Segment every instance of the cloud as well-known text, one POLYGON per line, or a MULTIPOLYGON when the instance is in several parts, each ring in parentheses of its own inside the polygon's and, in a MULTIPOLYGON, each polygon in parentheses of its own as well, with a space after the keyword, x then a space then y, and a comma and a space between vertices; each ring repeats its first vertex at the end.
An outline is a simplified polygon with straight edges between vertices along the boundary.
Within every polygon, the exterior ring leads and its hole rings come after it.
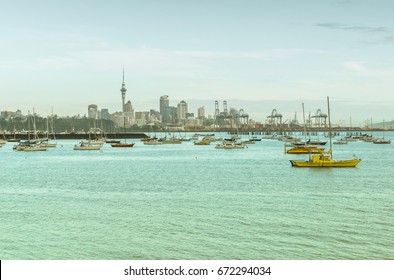
MULTIPOLYGON (((321 54, 325 51, 309 49, 273 49, 254 51, 240 51, 236 52, 218 51, 178 50, 167 50, 150 48, 130 49, 115 49, 71 51, 58 56, 42 57, 33 58, 28 61, 23 61, 24 66, 30 64, 30 68, 39 69, 68 69, 89 68, 93 67, 101 69, 106 68, 118 67, 122 65, 129 65, 129 68, 154 70, 155 69, 172 69, 178 71, 181 69, 199 69, 203 68, 207 65, 227 60, 264 61, 269 61, 284 60, 307 54, 321 54)), ((15 61, 3 64, 8 66, 19 64, 15 61)))
POLYGON ((338 5, 348 5, 353 4, 351 0, 340 0, 336 2, 338 5))
POLYGON ((317 23, 316 26, 332 29, 339 30, 352 31, 356 31, 374 33, 390 33, 393 31, 392 30, 385 27, 379 26, 381 27, 372 27, 364 26, 350 25, 339 23, 317 23))
POLYGON ((356 73, 360 74, 364 74, 368 72, 367 68, 364 66, 362 62, 350 61, 348 61, 343 64, 345 68, 346 68, 356 73))

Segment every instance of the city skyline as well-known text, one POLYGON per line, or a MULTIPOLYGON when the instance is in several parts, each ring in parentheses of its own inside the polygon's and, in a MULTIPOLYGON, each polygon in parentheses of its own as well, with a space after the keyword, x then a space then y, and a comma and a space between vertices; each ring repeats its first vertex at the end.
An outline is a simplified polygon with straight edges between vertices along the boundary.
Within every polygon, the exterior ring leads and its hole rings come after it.
POLYGON ((160 96, 168 95, 173 106, 183 100, 188 103, 189 111, 197 115, 198 107, 205 106, 206 115, 214 114, 214 100, 228 102, 229 107, 245 110, 253 120, 264 123, 273 109, 277 109, 286 119, 293 118, 296 112, 301 122, 301 103, 305 102, 305 111, 314 114, 318 108, 326 112, 326 96, 330 96, 333 122, 348 122, 351 117, 356 126, 373 117, 373 122, 392 121, 393 115, 394 63, 389 60, 394 50, 394 22, 390 12, 394 7, 392 1, 341 1, 143 1, 114 1, 110 3, 99 3, 92 1, 41 1, 37 3, 27 1, 3 3, 1 12, 0 75, 0 110, 21 110, 26 112, 34 107, 42 115, 49 115, 53 107, 57 115, 85 115, 88 104, 95 104, 112 112, 121 111, 119 93, 124 65, 127 96, 136 111, 158 110, 160 96))

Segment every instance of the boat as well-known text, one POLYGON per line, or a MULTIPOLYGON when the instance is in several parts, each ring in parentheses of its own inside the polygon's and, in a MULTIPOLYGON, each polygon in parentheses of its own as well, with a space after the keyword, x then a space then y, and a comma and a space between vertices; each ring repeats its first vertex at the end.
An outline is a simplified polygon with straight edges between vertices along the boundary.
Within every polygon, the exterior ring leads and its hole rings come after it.
MULTIPOLYGON (((116 143, 117 142, 111 143, 111 147, 118 148, 130 148, 134 146, 136 144, 132 142, 133 143, 127 143, 126 135, 124 141, 125 142, 120 142, 120 141, 116 143)), ((126 123, 125 119, 126 119, 124 115, 124 128, 126 128, 126 123)))
POLYGON ((203 140, 197 141, 196 142, 195 140, 194 145, 211 145, 209 144, 213 141, 207 140, 201 139, 203 140))
POLYGON ((313 154, 315 155, 312 155, 311 159, 307 161, 297 160, 290 160, 292 166, 295 167, 355 167, 360 161, 361 163, 361 159, 339 160, 333 160, 331 156, 331 155, 318 154, 313 154))
POLYGON ((180 138, 176 138, 175 136, 171 137, 168 137, 170 138, 165 137, 158 140, 164 144, 181 144, 182 142, 180 138))
POLYGON ((106 139, 106 141, 104 141, 108 144, 119 143, 122 141, 118 140, 110 139, 106 139))
POLYGON ((372 141, 374 145, 375 144, 390 144, 391 142, 391 140, 389 140, 382 138, 378 138, 380 139, 376 139, 372 141))
POLYGON ((14 146, 14 150, 19 151, 29 152, 38 151, 47 151, 48 148, 40 145, 41 144, 38 143, 34 144, 20 144, 15 147, 14 146))
POLYGON ((372 141, 374 145, 375 144, 391 144, 391 140, 388 140, 384 138, 384 129, 385 131, 384 124, 384 119, 383 122, 383 134, 382 138, 377 138, 372 141))
POLYGON ((370 136, 364 136, 361 140, 365 142, 374 142, 372 141, 376 140, 372 135, 370 136))
POLYGON ((312 140, 308 139, 310 140, 306 141, 307 144, 312 145, 318 145, 322 146, 326 145, 327 141, 316 140, 312 140))
POLYGON ((203 137, 202 140, 205 141, 215 142, 218 141, 222 141, 225 139, 221 138, 218 138, 213 136, 207 135, 203 137))
POLYGON ((48 140, 47 141, 43 141, 41 142, 41 146, 49 148, 53 148, 57 147, 57 143, 49 143, 48 140))
POLYGON ((290 136, 283 136, 277 139, 280 141, 285 142, 296 143, 301 141, 301 138, 294 137, 290 136))
POLYGON ((330 148, 326 154, 322 153, 323 154, 315 154, 311 156, 309 160, 290 160, 292 167, 313 167, 317 168, 330 167, 354 167, 361 162, 361 159, 356 158, 352 159, 340 160, 334 160, 332 157, 332 144, 331 127, 330 114, 329 97, 327 96, 328 115, 329 121, 330 148))
POLYGON ((328 141, 315 140, 311 140, 309 139, 308 141, 292 143, 293 146, 306 146, 304 145, 313 146, 324 146, 327 142, 328 141))
POLYGON ((348 144, 348 141, 345 139, 342 139, 338 140, 332 143, 335 144, 340 144, 338 145, 348 144))
POLYGON ((269 134, 262 136, 262 139, 269 139, 273 140, 276 139, 274 140, 278 139, 278 135, 275 133, 273 134, 269 134))
POLYGON ((286 150, 286 146, 287 147, 285 144, 285 150, 287 154, 322 154, 320 153, 324 152, 324 148, 319 148, 316 146, 311 145, 307 145, 299 146, 300 145, 295 146, 290 149, 286 150))
POLYGON ((157 138, 150 138, 150 139, 142 141, 144 145, 162 145, 163 143, 163 142, 158 140, 157 138))
POLYGON ((74 150, 101 150, 102 146, 103 145, 91 144, 88 140, 88 142, 81 141, 79 144, 74 146, 74 150))
POLYGON ((136 144, 134 143, 128 143, 124 142, 122 143, 113 143, 112 142, 111 147, 122 147, 120 148, 125 147, 123 148, 128 147, 132 147, 136 144))
POLYGON ((160 141, 164 144, 180 144, 183 142, 180 139, 176 138, 165 138, 158 140, 160 141))
POLYGON ((349 142, 355 142, 359 140, 360 139, 352 135, 348 136, 347 136, 343 139, 349 142))
MULTIPOLYGON (((46 125, 47 129, 46 131, 46 135, 45 139, 41 139, 41 146, 49 148, 55 148, 57 147, 57 143, 55 142, 50 142, 49 127, 49 117, 47 117, 46 120, 46 125)), ((55 134, 53 130, 53 112, 52 115, 51 123, 52 129, 52 136, 54 140, 55 138, 55 134)))
POLYGON ((227 141, 223 141, 223 143, 222 144, 218 144, 214 147, 217 149, 243 149, 248 146, 244 145, 246 144, 233 142, 227 141))
POLYGON ((318 148, 318 144, 314 145, 310 144, 311 140, 307 141, 306 140, 307 130, 306 126, 305 117, 304 103, 302 103, 303 116, 304 126, 304 135, 305 139, 304 142, 294 143, 291 144, 292 148, 288 150, 287 151, 287 146, 285 142, 284 147, 284 152, 288 154, 320 154, 324 152, 324 148, 318 148))
POLYGON ((257 136, 253 136, 248 140, 251 141, 262 141, 262 138, 258 138, 257 136))
POLYGON ((32 118, 34 135, 34 139, 30 139, 30 113, 29 111, 28 122, 28 127, 29 131, 28 136, 28 140, 24 141, 21 141, 13 147, 14 150, 19 151, 29 152, 38 151, 47 151, 48 147, 45 147, 39 139, 37 134, 34 109, 33 107, 33 116, 32 118))

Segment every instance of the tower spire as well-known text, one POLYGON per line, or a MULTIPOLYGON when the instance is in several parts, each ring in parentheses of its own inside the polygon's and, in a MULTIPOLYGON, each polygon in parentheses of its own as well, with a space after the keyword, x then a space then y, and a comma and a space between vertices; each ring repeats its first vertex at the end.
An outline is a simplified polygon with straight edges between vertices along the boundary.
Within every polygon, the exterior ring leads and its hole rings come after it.
POLYGON ((123 68, 123 76, 122 85, 126 84, 124 82, 124 65, 123 68))
POLYGON ((124 65, 123 68, 123 72, 122 87, 120 90, 121 91, 122 103, 122 112, 125 112, 125 99, 127 88, 126 90, 124 79, 124 65))

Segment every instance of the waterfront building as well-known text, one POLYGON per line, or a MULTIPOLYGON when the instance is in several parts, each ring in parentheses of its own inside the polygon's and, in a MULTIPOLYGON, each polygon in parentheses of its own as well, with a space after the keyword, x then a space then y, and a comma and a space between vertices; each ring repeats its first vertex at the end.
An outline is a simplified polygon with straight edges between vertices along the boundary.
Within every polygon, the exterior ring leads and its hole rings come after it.
POLYGON ((125 119, 125 122, 126 126, 132 126, 135 122, 135 116, 134 109, 132 105, 130 99, 125 105, 124 115, 125 119))
POLYGON ((110 118, 109 110, 107 109, 101 109, 101 119, 107 120, 111 119, 110 118))
POLYGON ((97 119, 98 117, 98 108, 96 104, 90 104, 88 107, 88 118, 91 119, 97 119))
POLYGON ((199 107, 198 110, 198 118, 200 119, 204 119, 205 117, 205 107, 203 106, 201 107, 199 107))
POLYGON ((160 113, 163 117, 164 113, 164 110, 166 109, 163 109, 169 107, 169 97, 168 95, 164 95, 160 97, 160 113))
POLYGON ((179 121, 183 121, 183 120, 187 119, 188 108, 188 104, 184 101, 182 100, 177 106, 177 113, 178 119, 179 121))
POLYGON ((135 123, 139 126, 143 126, 147 124, 149 120, 149 112, 145 111, 143 112, 135 112, 135 123))
POLYGON ((16 113, 15 115, 15 112, 9 111, 2 111, 0 115, 1 118, 6 119, 10 118, 15 117, 16 113))
POLYGON ((123 129, 125 122, 124 113, 122 112, 118 112, 111 114, 110 119, 114 122, 116 127, 122 127, 123 129))
POLYGON ((162 119, 161 116, 160 112, 157 111, 153 109, 151 109, 149 113, 149 118, 148 122, 151 123, 156 123, 161 122, 162 119))
POLYGON ((177 120, 177 107, 173 107, 169 106, 163 108, 162 117, 162 122, 165 123, 175 123, 177 120))

